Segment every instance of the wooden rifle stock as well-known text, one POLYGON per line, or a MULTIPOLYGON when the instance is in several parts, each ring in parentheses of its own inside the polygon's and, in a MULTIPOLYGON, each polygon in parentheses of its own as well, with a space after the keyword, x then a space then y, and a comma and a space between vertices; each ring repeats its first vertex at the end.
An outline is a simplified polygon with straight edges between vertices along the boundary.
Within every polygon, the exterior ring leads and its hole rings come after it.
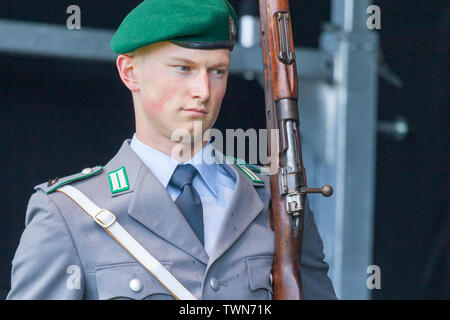
POLYGON ((271 133, 274 128, 279 132, 279 142, 273 146, 269 137, 268 142, 268 149, 272 159, 276 157, 279 165, 278 173, 270 175, 271 207, 271 221, 275 236, 275 249, 273 267, 273 279, 274 299, 281 300, 294 300, 303 299, 302 286, 300 272, 303 226, 305 207, 306 193, 321 193, 326 196, 331 195, 333 189, 329 186, 325 186, 321 189, 307 189, 305 170, 303 166, 299 125, 298 98, 298 81, 289 4, 288 0, 259 0, 265 84, 265 107, 267 128, 271 133))

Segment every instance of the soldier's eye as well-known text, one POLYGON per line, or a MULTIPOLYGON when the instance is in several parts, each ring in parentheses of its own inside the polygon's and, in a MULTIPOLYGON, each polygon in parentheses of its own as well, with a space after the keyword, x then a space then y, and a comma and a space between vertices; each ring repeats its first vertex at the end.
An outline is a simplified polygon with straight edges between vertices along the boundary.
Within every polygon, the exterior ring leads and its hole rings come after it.
POLYGON ((175 66, 175 69, 176 67, 179 71, 184 72, 190 71, 190 68, 187 66, 175 66))
POLYGON ((216 73, 216 75, 221 76, 223 76, 225 74, 226 70, 217 69, 212 71, 216 73))

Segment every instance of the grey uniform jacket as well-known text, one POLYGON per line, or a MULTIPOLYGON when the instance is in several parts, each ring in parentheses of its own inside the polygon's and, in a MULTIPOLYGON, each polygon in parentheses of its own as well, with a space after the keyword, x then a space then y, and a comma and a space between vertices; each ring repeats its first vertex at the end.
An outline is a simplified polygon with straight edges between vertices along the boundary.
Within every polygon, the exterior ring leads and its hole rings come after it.
MULTIPOLYGON (((132 150, 128 139, 113 159, 99 173, 82 180, 70 179, 60 180, 70 183, 100 207, 108 209, 117 216, 117 220, 141 245, 157 259, 189 290, 199 299, 272 299, 271 271, 274 249, 274 235, 269 223, 268 208, 270 197, 268 176, 261 176, 265 184, 255 184, 235 165, 223 164, 225 168, 236 180, 234 192, 226 211, 226 217, 210 257, 163 186, 132 150), (129 189, 112 194, 107 173, 123 167, 127 170, 129 189)), ((31 197, 26 214, 26 226, 12 263, 11 289, 6 299, 172 299, 167 290, 123 248, 116 242, 72 200, 60 192, 50 192, 46 183, 36 187, 36 192, 31 197)), ((305 299, 335 299, 334 289, 327 275, 328 266, 324 261, 323 246, 311 211, 307 211, 305 217, 301 275, 305 299)))

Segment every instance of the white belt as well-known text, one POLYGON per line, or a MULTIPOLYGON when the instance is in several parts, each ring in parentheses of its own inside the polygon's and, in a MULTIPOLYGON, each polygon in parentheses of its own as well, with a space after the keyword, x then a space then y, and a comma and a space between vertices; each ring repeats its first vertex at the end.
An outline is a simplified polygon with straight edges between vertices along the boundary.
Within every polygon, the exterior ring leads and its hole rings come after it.
POLYGON ((69 185, 65 185, 57 190, 70 198, 74 201, 87 213, 115 240, 124 248, 158 280, 176 299, 183 300, 197 300, 197 298, 189 291, 156 259, 141 246, 117 221, 115 215, 111 212, 105 209, 101 209, 81 192, 77 189, 69 185))

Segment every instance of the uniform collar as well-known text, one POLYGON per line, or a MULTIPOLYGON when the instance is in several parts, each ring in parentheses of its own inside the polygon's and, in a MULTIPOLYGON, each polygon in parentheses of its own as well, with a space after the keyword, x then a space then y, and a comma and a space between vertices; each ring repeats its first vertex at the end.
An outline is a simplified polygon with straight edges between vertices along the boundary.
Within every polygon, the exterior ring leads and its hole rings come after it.
MULTIPOLYGON (((177 166, 183 163, 176 160, 168 155, 157 150, 145 144, 139 140, 135 134, 134 134, 130 144, 131 149, 133 150, 147 167, 151 171, 164 187, 167 188, 169 182, 177 166)), ((208 142, 188 163, 194 166, 198 171, 203 180, 214 195, 217 196, 218 192, 218 166, 214 157, 214 147, 208 142)))
MULTIPOLYGON (((122 167, 126 168, 129 182, 129 189, 123 192, 111 194, 111 197, 125 197, 123 202, 116 201, 114 206, 110 200, 104 207, 114 212, 124 211, 123 205, 128 206, 128 215, 159 236, 210 267, 239 239, 259 213, 265 208, 254 186, 245 174, 233 163, 227 164, 219 149, 214 148, 217 168, 226 169, 226 174, 235 179, 234 191, 226 209, 223 226, 219 233, 210 257, 205 250, 179 209, 172 200, 169 194, 152 171, 148 169, 142 159, 131 149, 130 140, 126 140, 117 154, 105 166, 106 172, 122 167)), ((106 192, 109 183, 105 179, 103 184, 106 192)), ((268 187, 268 178, 264 178, 268 187)), ((211 150, 209 145, 205 150, 211 150)), ((147 244, 143 243, 144 249, 147 244)))

